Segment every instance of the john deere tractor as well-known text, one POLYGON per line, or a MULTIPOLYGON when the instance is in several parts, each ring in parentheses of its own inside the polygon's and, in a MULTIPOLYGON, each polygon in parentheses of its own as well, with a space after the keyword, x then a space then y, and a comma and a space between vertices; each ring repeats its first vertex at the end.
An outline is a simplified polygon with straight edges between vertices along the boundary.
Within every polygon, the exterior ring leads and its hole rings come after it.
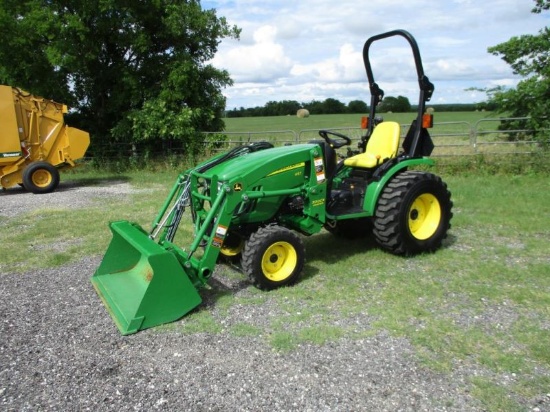
POLYGON ((268 143, 253 143, 230 150, 181 173, 148 232, 129 220, 110 223, 113 238, 92 282, 122 334, 130 334, 146 328, 179 319, 201 303, 199 291, 212 277, 216 264, 222 257, 239 262, 243 272, 258 288, 267 290, 296 283, 302 271, 306 254, 302 237, 316 234, 324 228, 338 235, 353 236, 360 232, 372 235, 383 249, 398 255, 410 255, 434 251, 440 247, 450 227, 452 203, 446 184, 435 174, 412 169, 433 165, 430 155, 434 147, 427 129, 432 125, 432 117, 425 114, 425 103, 430 100, 435 87, 424 74, 417 42, 409 32, 397 30, 370 37, 364 45, 363 56, 371 93, 370 110, 366 132, 358 146, 358 153, 339 160, 337 149, 352 145, 350 137, 330 131, 319 131, 320 139, 304 144, 276 147, 268 143), (385 95, 374 80, 369 55, 370 46, 375 42, 393 36, 403 36, 412 48, 420 89, 417 115, 410 126, 400 149, 400 125, 390 121, 375 124, 375 109, 385 95), (190 213, 193 233, 184 249, 176 239, 176 233, 186 210, 190 213))

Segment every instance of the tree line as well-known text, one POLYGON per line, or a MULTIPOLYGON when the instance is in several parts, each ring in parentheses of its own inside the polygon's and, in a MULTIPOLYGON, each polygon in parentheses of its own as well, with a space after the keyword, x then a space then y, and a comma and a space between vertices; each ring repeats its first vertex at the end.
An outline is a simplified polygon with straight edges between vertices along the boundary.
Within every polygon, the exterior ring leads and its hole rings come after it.
POLYGON ((294 100, 272 101, 267 102, 264 106, 260 106, 249 108, 235 108, 226 112, 226 117, 249 117, 272 116, 278 116, 295 115, 299 109, 307 109, 310 113, 321 114, 361 113, 368 111, 367 103, 359 100, 351 101, 347 105, 334 98, 328 98, 323 101, 314 100, 307 103, 301 103, 294 100))
MULTIPOLYGON (((351 101, 347 104, 333 98, 329 98, 322 101, 314 100, 310 102, 302 103, 294 100, 272 101, 267 102, 264 106, 260 106, 249 108, 244 107, 231 109, 226 112, 226 117, 231 118, 248 117, 281 116, 296 115, 299 109, 306 109, 311 115, 320 114, 341 114, 345 113, 358 114, 365 114, 369 112, 368 106, 364 101, 358 100, 351 101)), ((402 113, 416 111, 417 106, 411 104, 408 98, 401 96, 396 97, 390 96, 386 96, 376 111, 380 113, 402 113)), ((431 105, 436 111, 451 111, 455 112, 462 111, 466 112, 483 110, 492 111, 497 109, 496 104, 489 102, 481 102, 483 103, 460 104, 441 104, 431 105)))

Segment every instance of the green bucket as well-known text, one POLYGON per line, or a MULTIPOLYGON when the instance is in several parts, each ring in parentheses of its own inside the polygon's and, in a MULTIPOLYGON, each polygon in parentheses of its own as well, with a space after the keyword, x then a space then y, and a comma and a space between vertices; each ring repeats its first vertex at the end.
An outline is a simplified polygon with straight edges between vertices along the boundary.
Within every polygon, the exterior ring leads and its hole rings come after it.
POLYGON ((177 320, 198 306, 202 300, 196 288, 174 253, 166 250, 151 239, 146 232, 137 225, 126 221, 118 221, 110 224, 113 238, 99 267, 91 279, 92 283, 118 328, 124 336, 148 328, 177 320))

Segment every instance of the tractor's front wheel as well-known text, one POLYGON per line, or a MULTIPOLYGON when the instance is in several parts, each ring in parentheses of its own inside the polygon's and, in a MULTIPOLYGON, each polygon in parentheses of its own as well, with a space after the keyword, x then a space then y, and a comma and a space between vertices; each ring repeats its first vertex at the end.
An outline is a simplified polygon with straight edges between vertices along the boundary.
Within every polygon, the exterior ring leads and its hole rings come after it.
POLYGON ((220 250, 220 257, 225 260, 231 262, 237 262, 240 260, 242 251, 244 247, 244 239, 239 233, 229 232, 226 237, 220 250))
POLYGON ((418 171, 407 171, 394 177, 383 190, 378 201, 374 222, 374 232, 377 242, 384 248, 393 253, 409 255, 425 252, 432 252, 439 248, 447 234, 452 216, 452 206, 451 195, 445 183, 437 176, 430 173, 418 171))
POLYGON ((301 239, 295 232, 280 226, 271 225, 266 227, 262 227, 252 234, 246 242, 242 253, 241 266, 244 272, 256 287, 265 290, 269 290, 294 283, 301 274, 305 261, 305 248, 301 239))

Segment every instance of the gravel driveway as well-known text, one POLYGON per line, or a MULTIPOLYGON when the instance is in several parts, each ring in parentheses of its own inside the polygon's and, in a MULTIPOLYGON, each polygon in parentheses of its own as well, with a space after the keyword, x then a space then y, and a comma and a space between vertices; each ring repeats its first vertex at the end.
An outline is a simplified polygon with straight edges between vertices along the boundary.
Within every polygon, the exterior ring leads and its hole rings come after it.
MULTIPOLYGON (((89 281, 102 256, 90 256, 76 263, 53 269, 39 270, 22 274, 4 273, 0 275, 0 409, 4 411, 140 411, 159 410, 182 411, 470 411, 481 410, 479 403, 466 392, 468 373, 440 374, 425 368, 417 361, 415 350, 408 341, 382 333, 368 339, 359 340, 343 339, 324 345, 302 345, 290 352, 276 352, 260 337, 236 337, 226 332, 211 335, 203 333, 186 335, 165 329, 151 329, 126 337, 120 336, 89 281)), ((85 207, 90 197, 129 196, 133 190, 129 183, 118 182, 108 185, 83 187, 64 182, 56 193, 44 195, 33 195, 17 189, 0 194, 0 222, 38 208, 85 207)), ((235 319, 245 315, 251 323, 263 324, 266 306, 251 312, 249 308, 231 310, 230 316, 235 319)), ((217 317, 215 305, 205 307, 217 317)))

